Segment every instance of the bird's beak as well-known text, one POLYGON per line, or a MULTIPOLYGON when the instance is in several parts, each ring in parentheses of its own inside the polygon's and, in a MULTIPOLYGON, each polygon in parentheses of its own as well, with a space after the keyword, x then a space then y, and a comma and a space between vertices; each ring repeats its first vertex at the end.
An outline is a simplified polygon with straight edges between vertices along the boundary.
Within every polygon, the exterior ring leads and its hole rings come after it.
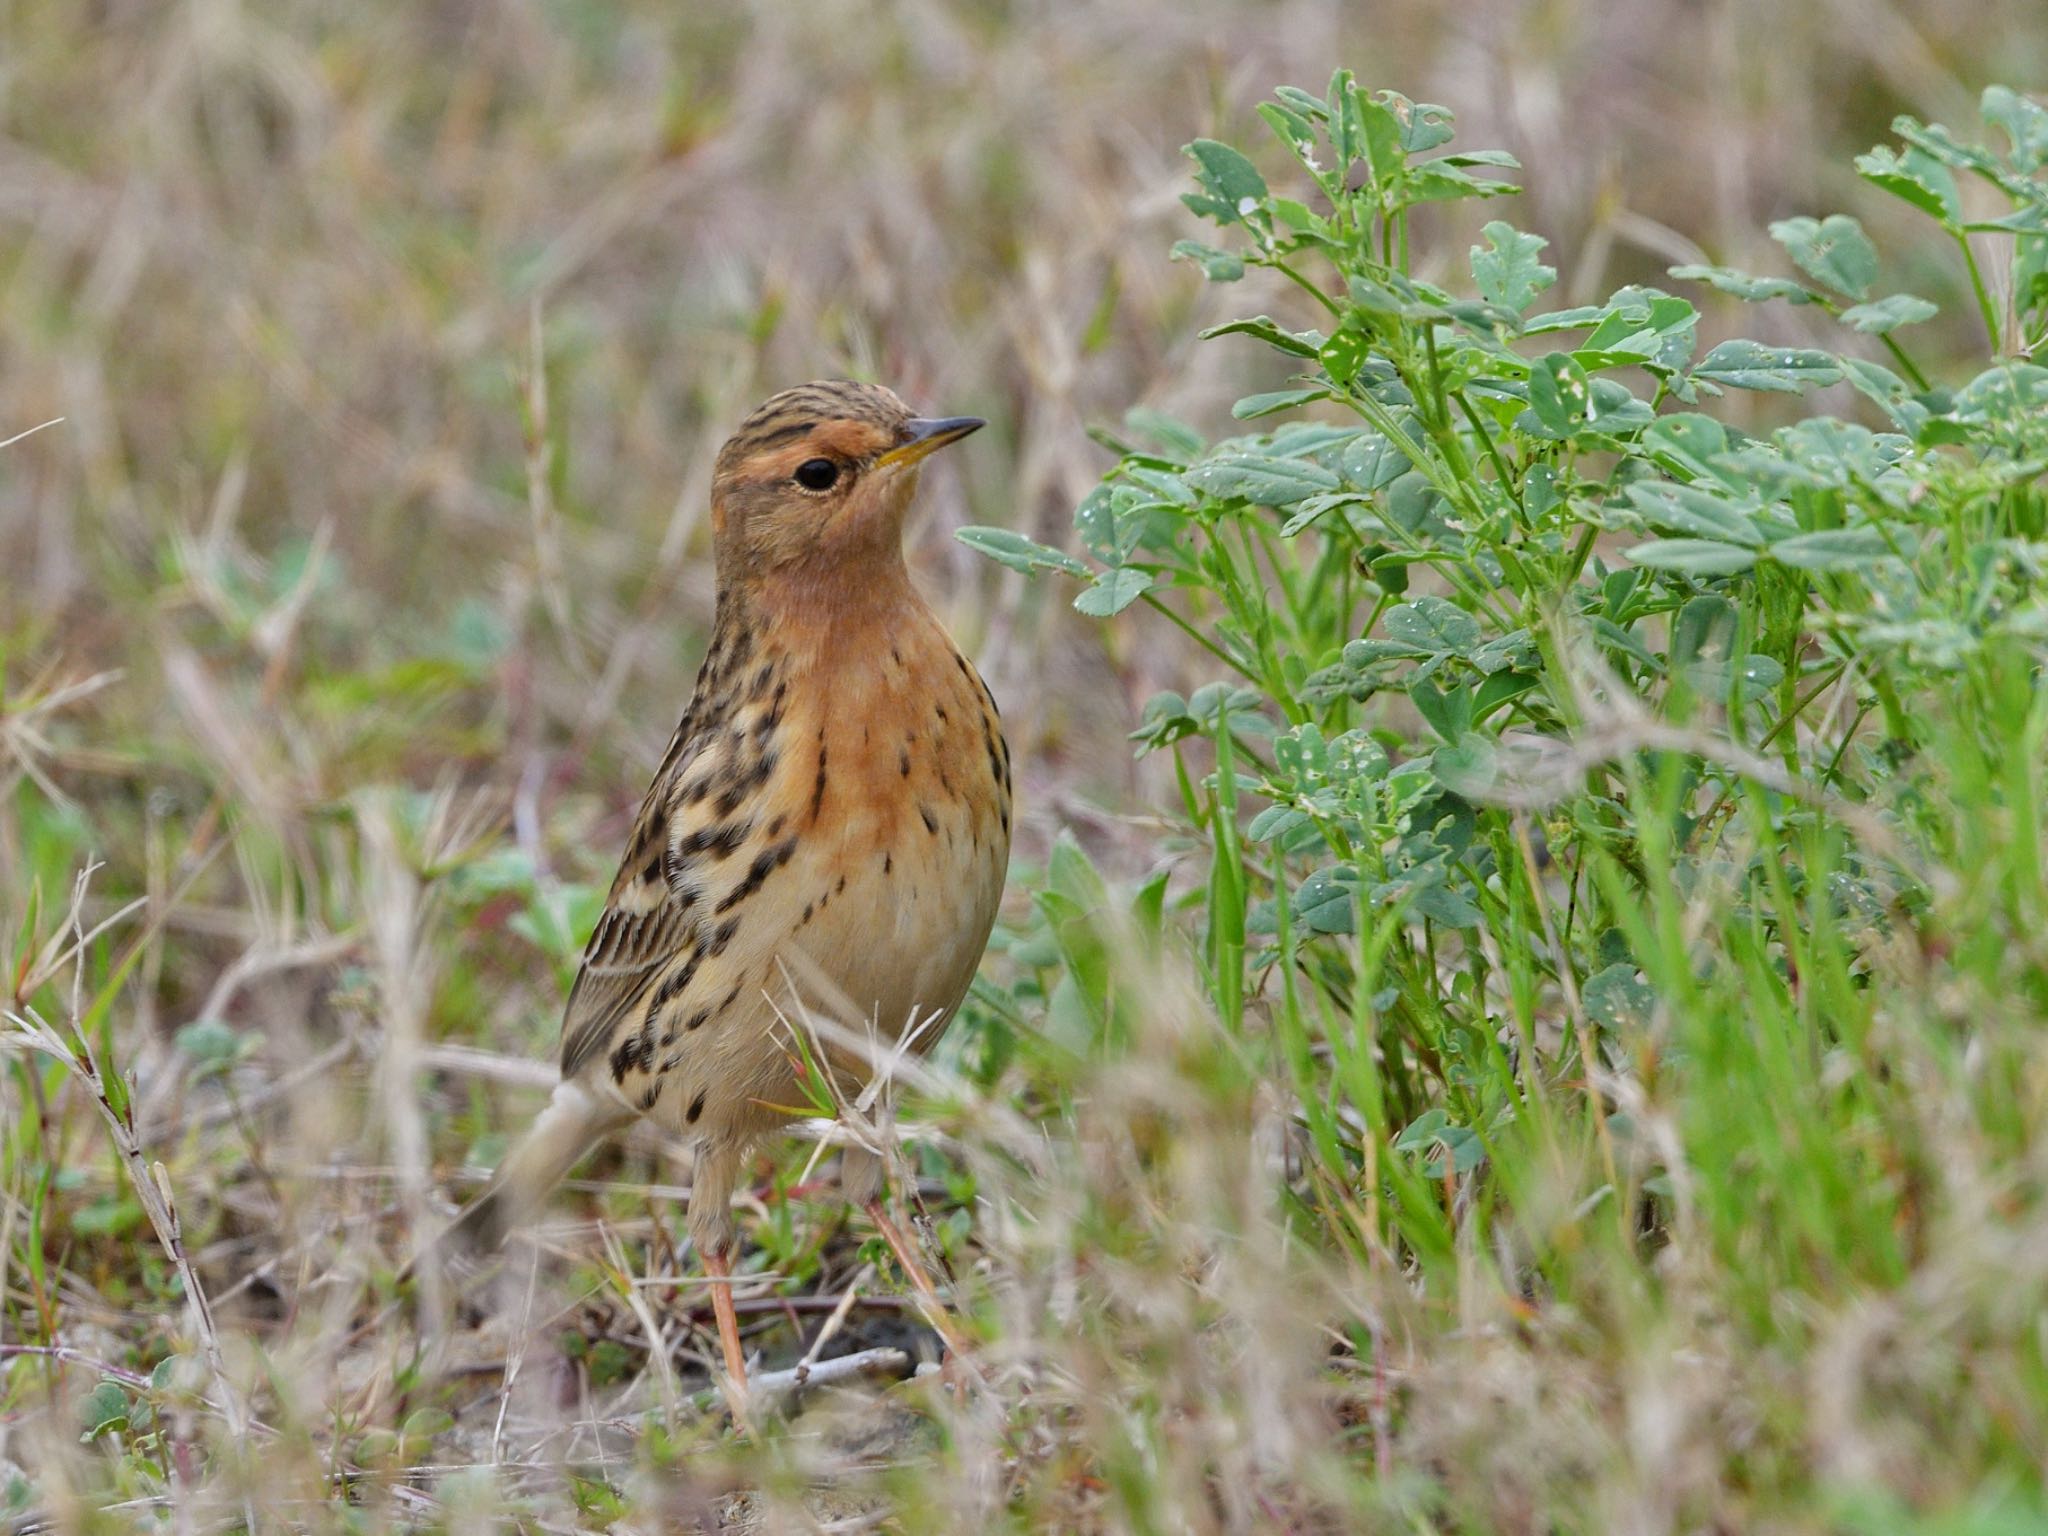
POLYGON ((877 463, 884 466, 908 466, 916 464, 932 453, 968 435, 987 424, 983 419, 969 416, 935 419, 913 418, 905 424, 905 437, 898 445, 879 456, 877 463))

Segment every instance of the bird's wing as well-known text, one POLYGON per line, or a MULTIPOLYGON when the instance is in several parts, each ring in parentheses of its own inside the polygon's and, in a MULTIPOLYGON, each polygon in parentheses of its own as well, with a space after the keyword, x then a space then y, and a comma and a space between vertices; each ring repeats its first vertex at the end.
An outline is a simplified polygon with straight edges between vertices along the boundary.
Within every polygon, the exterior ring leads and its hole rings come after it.
POLYGON ((560 1060, 563 1077, 573 1078, 602 1051, 646 1000, 667 963, 676 959, 691 943, 703 908, 672 864, 678 792, 685 771, 721 755, 722 722, 706 722, 698 728, 686 717, 647 795, 603 911, 592 932, 567 1003, 562 1030, 560 1060))

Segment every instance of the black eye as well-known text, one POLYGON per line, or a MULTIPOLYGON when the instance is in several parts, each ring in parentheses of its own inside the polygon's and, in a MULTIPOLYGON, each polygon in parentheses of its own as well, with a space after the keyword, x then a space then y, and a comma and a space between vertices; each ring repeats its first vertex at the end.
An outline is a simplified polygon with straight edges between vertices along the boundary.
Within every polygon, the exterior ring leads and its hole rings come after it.
POLYGON ((823 491, 832 487, 839 477, 840 469, 834 461, 824 458, 814 458, 803 463, 796 469, 794 478, 800 486, 813 491, 823 491))

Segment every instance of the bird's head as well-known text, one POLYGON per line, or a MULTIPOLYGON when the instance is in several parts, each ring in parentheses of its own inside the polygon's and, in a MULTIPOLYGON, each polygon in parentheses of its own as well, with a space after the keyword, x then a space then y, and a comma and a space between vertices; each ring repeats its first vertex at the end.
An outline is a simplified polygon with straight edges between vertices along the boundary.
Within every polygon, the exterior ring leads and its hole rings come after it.
POLYGON ((800 385, 774 395, 749 416, 719 451, 711 493, 714 536, 720 583, 779 574, 855 578, 878 561, 900 566, 902 528, 923 458, 985 425, 974 417, 920 418, 892 392, 879 386, 841 380, 800 385))

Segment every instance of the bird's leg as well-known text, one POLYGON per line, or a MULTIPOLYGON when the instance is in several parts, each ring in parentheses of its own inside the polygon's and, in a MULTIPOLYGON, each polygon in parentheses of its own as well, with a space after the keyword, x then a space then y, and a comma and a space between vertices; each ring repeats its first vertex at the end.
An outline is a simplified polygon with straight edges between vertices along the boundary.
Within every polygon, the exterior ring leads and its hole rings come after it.
POLYGON ((711 1280, 712 1301, 726 1369, 737 1391, 744 1396, 747 1383, 747 1375, 731 1290, 731 1264, 728 1250, 721 1248, 704 1251, 703 1265, 711 1280))
POLYGON ((890 1217, 881 1198, 877 1196, 866 1201, 865 1210, 901 1266, 920 1300, 927 1320, 941 1336, 951 1356, 963 1361, 968 1357, 967 1344, 953 1324, 907 1236, 890 1217))

